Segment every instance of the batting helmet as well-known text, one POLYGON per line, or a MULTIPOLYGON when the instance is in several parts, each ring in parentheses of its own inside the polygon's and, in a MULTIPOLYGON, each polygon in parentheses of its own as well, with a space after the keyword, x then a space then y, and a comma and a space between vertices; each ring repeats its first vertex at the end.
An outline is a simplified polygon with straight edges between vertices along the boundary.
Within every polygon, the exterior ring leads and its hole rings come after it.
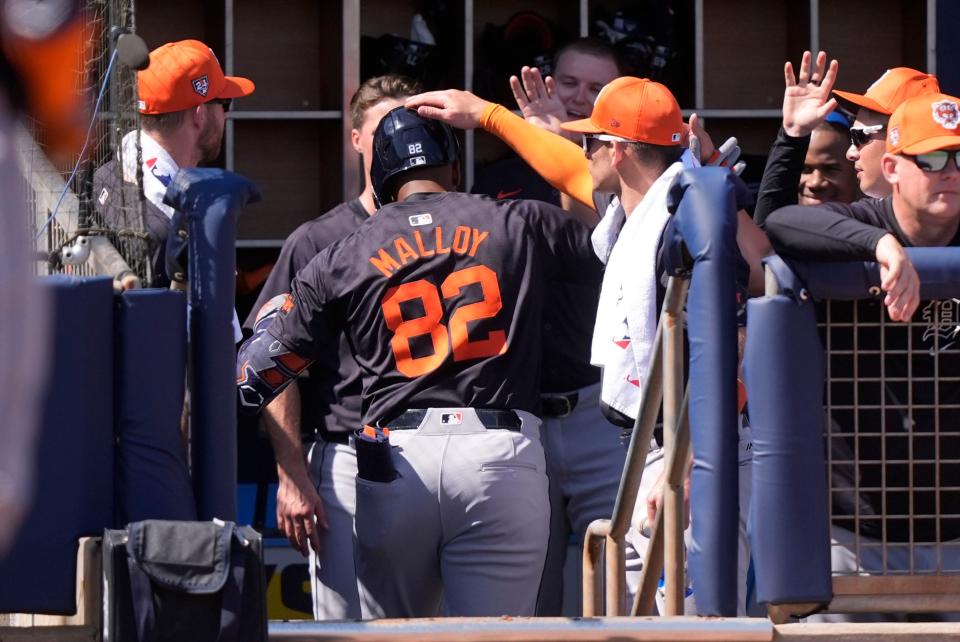
POLYGON ((379 123, 374 134, 370 174, 374 198, 378 207, 394 201, 394 194, 390 183, 397 176, 412 169, 425 167, 449 165, 458 159, 460 150, 458 140, 449 126, 439 121, 423 118, 415 111, 402 107, 397 107, 386 114, 379 123))

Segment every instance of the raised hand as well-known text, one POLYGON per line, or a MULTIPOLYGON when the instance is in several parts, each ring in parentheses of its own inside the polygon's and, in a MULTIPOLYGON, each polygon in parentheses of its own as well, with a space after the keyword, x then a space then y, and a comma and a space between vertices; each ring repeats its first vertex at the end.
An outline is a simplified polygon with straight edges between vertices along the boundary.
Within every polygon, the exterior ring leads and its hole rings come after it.
POLYGON ((512 75, 509 80, 512 91, 517 104, 524 118, 530 123, 547 130, 562 135, 568 134, 560 129, 560 124, 569 119, 565 106, 556 95, 554 88, 554 79, 548 75, 544 80, 538 68, 525 66, 521 70, 521 78, 512 75))
POLYGON ((817 54, 815 65, 811 68, 812 55, 810 51, 805 51, 802 57, 799 75, 795 78, 792 63, 787 61, 784 68, 785 84, 783 107, 783 128, 788 135, 796 137, 807 136, 816 128, 837 105, 837 101, 829 97, 838 72, 838 61, 832 60, 826 68, 827 54, 822 51, 817 54))

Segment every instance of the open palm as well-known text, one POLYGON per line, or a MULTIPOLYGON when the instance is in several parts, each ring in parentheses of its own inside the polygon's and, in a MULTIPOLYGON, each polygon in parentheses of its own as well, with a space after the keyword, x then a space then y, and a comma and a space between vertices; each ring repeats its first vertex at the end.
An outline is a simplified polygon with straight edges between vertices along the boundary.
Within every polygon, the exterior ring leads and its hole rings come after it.
POLYGON ((785 88, 783 104, 783 126, 786 134, 797 137, 809 135, 833 110, 838 102, 829 97, 836 78, 839 66, 837 60, 832 60, 826 69, 826 53, 821 51, 817 56, 816 63, 811 71, 811 51, 805 51, 802 57, 799 76, 795 78, 792 63, 787 61, 784 68, 785 88))
POLYGON ((556 95, 552 77, 543 78, 538 68, 524 66, 521 70, 521 78, 510 76, 510 84, 515 99, 525 120, 537 126, 561 135, 565 133, 560 129, 560 124, 569 119, 564 104, 556 95))

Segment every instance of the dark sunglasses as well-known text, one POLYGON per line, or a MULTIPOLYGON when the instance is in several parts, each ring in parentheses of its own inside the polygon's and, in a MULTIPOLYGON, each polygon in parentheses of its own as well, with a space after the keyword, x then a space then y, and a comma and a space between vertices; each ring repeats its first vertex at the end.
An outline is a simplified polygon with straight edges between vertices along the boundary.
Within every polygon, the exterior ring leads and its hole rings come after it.
POLYGON ((859 149, 865 145, 871 140, 876 140, 878 135, 883 135, 886 129, 886 125, 874 125, 861 128, 850 128, 849 132, 851 143, 859 149))
POLYGON ((231 108, 232 104, 232 99, 214 99, 208 102, 215 104, 219 104, 223 108, 224 112, 229 112, 231 108))
POLYGON ((910 159, 922 170, 926 172, 938 172, 943 171, 946 167, 950 158, 952 157, 956 168, 960 170, 960 149, 955 150, 939 150, 917 155, 903 155, 910 159))
POLYGON ((595 144, 598 142, 604 142, 598 136, 589 134, 582 134, 582 148, 585 154, 591 154, 602 145, 595 144))

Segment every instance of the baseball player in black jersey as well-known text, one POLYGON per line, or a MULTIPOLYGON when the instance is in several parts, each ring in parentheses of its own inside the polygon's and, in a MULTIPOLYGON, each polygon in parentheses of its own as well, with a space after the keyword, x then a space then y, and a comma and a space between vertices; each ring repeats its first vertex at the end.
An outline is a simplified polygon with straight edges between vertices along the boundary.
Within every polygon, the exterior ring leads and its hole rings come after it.
MULTIPOLYGON (((357 478, 356 561, 364 617, 404 617, 437 615, 442 601, 446 615, 533 615, 547 539, 549 512, 543 454, 538 438, 539 421, 532 413, 538 401, 541 347, 539 331, 545 279, 562 277, 575 281, 595 279, 600 265, 592 252, 587 229, 550 204, 525 201, 498 201, 449 191, 459 180, 456 139, 449 128, 400 107, 387 114, 375 133, 371 175, 375 192, 384 207, 355 233, 325 249, 298 274, 284 303, 258 321, 254 336, 242 347, 238 359, 238 383, 241 405, 254 411, 275 395, 314 359, 320 347, 342 330, 363 373, 363 420, 391 429, 392 482, 357 478)), ((315 527, 307 518, 295 527, 308 532, 315 527)))
MULTIPOLYGON (((342 333, 338 342, 332 342, 309 369, 309 374, 274 400, 264 411, 264 424, 271 435, 277 455, 279 487, 277 501, 278 525, 303 554, 309 552, 313 614, 317 620, 359 618, 361 614, 352 550, 357 465, 355 451, 348 445, 349 432, 361 425, 360 408, 361 372, 342 333), (289 528, 299 518, 319 511, 328 528, 317 535, 320 546, 298 538, 298 530, 289 528), (302 428, 317 435, 305 462, 299 440, 302 428)), ((419 83, 402 75, 390 74, 366 79, 351 98, 352 143, 363 159, 365 186, 362 194, 301 225, 288 237, 245 325, 252 330, 259 314, 269 313, 271 302, 282 302, 296 273, 326 247, 356 231, 376 209, 369 177, 374 129, 386 113, 420 90, 419 83)))

